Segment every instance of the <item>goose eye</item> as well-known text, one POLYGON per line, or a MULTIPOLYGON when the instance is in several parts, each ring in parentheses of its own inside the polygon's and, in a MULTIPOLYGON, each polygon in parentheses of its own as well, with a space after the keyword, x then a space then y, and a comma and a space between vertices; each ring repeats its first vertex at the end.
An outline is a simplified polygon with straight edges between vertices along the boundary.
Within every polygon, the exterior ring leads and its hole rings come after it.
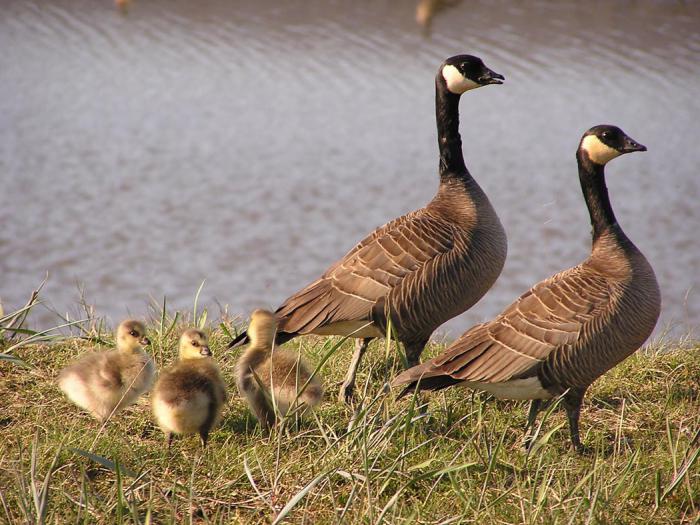
POLYGON ((136 330, 131 330, 133 331, 130 331, 130 335, 134 337, 138 337, 139 336, 138 332, 134 331, 136 330))
POLYGON ((191 342, 192 346, 197 347, 199 346, 199 343, 197 341, 193 341, 191 342))
POLYGON ((602 137, 608 139, 606 138, 610 138, 611 134, 609 131, 605 131, 602 133, 602 137))

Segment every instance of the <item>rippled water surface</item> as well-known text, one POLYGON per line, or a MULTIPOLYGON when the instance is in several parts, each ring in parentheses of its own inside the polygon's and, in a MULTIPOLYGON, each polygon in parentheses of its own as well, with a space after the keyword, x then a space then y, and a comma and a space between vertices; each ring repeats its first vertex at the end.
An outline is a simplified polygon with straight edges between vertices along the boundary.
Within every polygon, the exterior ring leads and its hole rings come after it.
MULTIPOLYGON (((491 317, 533 283, 586 257, 590 244, 588 216, 579 188, 574 153, 581 132, 597 123, 615 123, 650 150, 618 160, 608 168, 608 185, 619 222, 656 269, 663 295, 662 325, 697 326, 700 319, 700 146, 700 4, 693 2, 464 2, 435 14, 430 31, 416 23, 416 3, 400 1, 357 2, 306 0, 240 2, 135 1, 125 16, 106 0, 8 1, 0 11, 0 294, 6 309, 20 305, 48 271, 44 295, 58 312, 74 311, 80 282, 90 302, 114 323, 127 314, 144 315, 148 301, 166 296, 173 307, 188 308, 201 281, 207 279, 200 301, 218 313, 217 302, 240 314, 258 306, 272 307, 314 278, 374 227, 428 202, 438 186, 433 80, 438 64, 452 53, 473 52, 506 78, 506 84, 467 93, 460 104, 466 163, 495 206, 509 235, 509 258, 497 285, 471 311, 445 325, 443 332, 456 335, 473 323, 491 317)), ((36 323, 55 323, 47 309, 36 323)))

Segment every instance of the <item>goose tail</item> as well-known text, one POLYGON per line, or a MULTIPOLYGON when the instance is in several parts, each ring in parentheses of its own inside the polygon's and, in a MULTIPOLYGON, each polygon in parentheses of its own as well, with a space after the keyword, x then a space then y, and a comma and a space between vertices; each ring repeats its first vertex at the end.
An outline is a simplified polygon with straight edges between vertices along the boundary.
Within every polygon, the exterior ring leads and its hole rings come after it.
POLYGON ((413 367, 399 374, 391 383, 392 388, 403 386, 404 388, 397 396, 397 400, 415 391, 429 390, 433 391, 442 389, 460 382, 461 381, 434 369, 432 362, 428 361, 424 363, 413 367))
POLYGON ((248 331, 243 331, 237 336, 228 344, 227 348, 234 348, 248 343, 249 339, 247 332, 248 331))

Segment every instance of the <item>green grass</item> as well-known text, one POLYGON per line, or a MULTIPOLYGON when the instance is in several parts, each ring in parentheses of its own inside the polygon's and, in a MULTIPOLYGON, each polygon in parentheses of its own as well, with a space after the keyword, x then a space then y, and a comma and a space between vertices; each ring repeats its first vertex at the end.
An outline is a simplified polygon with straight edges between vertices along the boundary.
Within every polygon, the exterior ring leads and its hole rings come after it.
MULTIPOLYGON (((233 367, 240 350, 226 351, 225 346, 235 328, 226 320, 212 330, 211 347, 231 390, 222 425, 212 433, 208 449, 202 453, 196 436, 177 439, 169 453, 161 433, 151 425, 148 396, 110 421, 104 429, 65 399, 54 383, 59 369, 101 340, 111 345, 112 337, 100 324, 81 329, 82 338, 59 338, 39 343, 17 344, 17 339, 0 343, 0 352, 14 345, 11 355, 29 365, 25 368, 15 360, 0 360, 0 522, 97 523, 270 523, 277 519, 286 523, 700 523, 700 345, 690 342, 657 344, 633 356, 599 380, 587 394, 581 419, 582 439, 596 451, 591 456, 579 456, 571 451, 563 411, 553 409, 542 422, 534 449, 527 455, 521 448, 526 412, 526 403, 498 401, 487 395, 456 388, 427 396, 427 412, 420 411, 415 397, 397 402, 384 385, 400 368, 401 359, 394 343, 373 342, 358 376, 359 402, 355 414, 336 401, 337 389, 351 357, 351 342, 343 342, 322 367, 327 397, 315 416, 301 422, 289 420, 270 436, 263 435, 233 386, 233 367)), ((185 326, 182 316, 155 315, 148 328, 157 367, 167 366, 175 356, 177 336, 185 326)), ((318 364, 341 340, 307 337, 288 343, 318 364)), ((425 350, 424 357, 438 354, 444 346, 435 343, 425 350)), ((197 318, 198 324, 207 324, 205 310, 197 318)))

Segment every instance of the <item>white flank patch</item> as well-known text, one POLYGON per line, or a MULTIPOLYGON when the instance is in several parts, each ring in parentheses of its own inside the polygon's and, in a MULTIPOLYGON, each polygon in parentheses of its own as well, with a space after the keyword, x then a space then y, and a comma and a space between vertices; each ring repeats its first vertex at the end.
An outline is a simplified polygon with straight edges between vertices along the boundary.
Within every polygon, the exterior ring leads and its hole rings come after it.
POLYGON ((553 397, 551 393, 544 389, 540 381, 537 377, 522 379, 517 379, 500 383, 494 383, 471 381, 464 381, 459 385, 475 389, 486 391, 501 399, 516 399, 520 400, 537 399, 548 399, 553 397))
POLYGON ((588 135, 583 139, 581 147, 585 151, 586 151, 591 161, 598 164, 603 165, 615 158, 622 154, 613 148, 610 147, 605 144, 595 135, 588 135))
POLYGON ((454 66, 450 65, 446 65, 442 70, 442 75, 446 82, 448 90, 453 93, 460 95, 469 90, 481 87, 481 85, 467 78, 454 66))
POLYGON ((378 337, 384 337, 385 333, 381 332, 375 325, 369 323, 369 321, 364 320, 360 321, 343 321, 334 323, 317 328, 311 333, 318 335, 328 335, 349 336, 355 338, 378 337))

